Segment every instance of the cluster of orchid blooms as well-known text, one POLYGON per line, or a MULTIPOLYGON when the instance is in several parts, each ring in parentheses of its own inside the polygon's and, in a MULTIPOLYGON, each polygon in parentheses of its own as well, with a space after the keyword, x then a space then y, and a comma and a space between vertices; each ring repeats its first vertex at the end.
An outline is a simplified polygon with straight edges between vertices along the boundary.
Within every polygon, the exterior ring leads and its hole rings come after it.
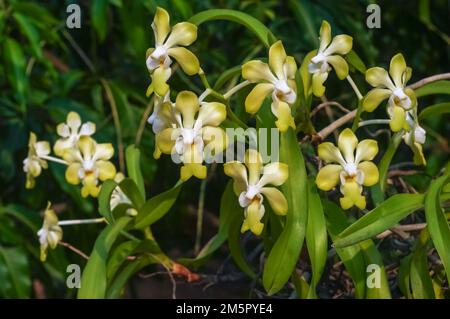
MULTIPOLYGON (((221 102, 205 101, 210 93, 208 89, 199 97, 191 91, 180 91, 172 103, 168 83, 173 71, 173 58, 187 75, 204 75, 197 57, 186 48, 197 39, 197 27, 189 22, 176 23, 171 29, 168 12, 161 8, 157 8, 152 27, 155 38, 155 47, 147 50, 146 63, 151 79, 146 96, 153 95, 154 103, 153 113, 148 120, 156 137, 154 157, 158 158, 163 154, 176 156, 182 164, 180 174, 181 180, 185 181, 194 176, 200 179, 207 178, 207 169, 204 165, 206 154, 219 154, 227 148, 228 138, 221 125, 227 116, 227 106, 221 102)), ((31 189, 35 184, 34 179, 48 166, 47 161, 52 161, 67 165, 66 178, 68 183, 81 186, 82 197, 98 197, 102 182, 110 178, 119 181, 124 178, 111 161, 114 151, 111 144, 97 143, 92 136, 95 132, 95 123, 82 123, 78 113, 70 112, 67 117, 67 122, 57 125, 57 132, 60 137, 52 149, 57 157, 50 156, 50 144, 45 141, 37 141, 35 133, 30 133, 28 157, 24 160, 24 170, 27 176, 26 187, 31 189)), ((343 209, 349 209, 354 206, 365 210, 366 202, 362 186, 372 186, 379 181, 378 168, 372 161, 378 152, 377 140, 367 139, 359 142, 353 131, 347 128, 340 133, 336 146, 328 141, 318 145, 318 157, 327 163, 317 172, 316 183, 319 189, 329 191, 340 185, 340 204, 343 209)), ((374 88, 362 99, 362 110, 372 113, 386 98, 390 129, 394 132, 402 131, 404 141, 413 151, 415 164, 426 165, 422 147, 425 141, 425 130, 418 124, 417 101, 414 91, 405 85, 411 76, 411 70, 400 53, 391 59, 389 72, 379 67, 370 68, 366 72, 366 81, 374 88)), ((260 153, 250 148, 245 155, 244 163, 233 161, 224 164, 224 173, 233 179, 233 189, 245 215, 241 230, 260 235, 264 226, 261 221, 265 212, 264 199, 266 199, 274 212, 279 215, 287 215, 288 203, 282 192, 275 187, 283 184, 288 177, 289 169, 287 164, 277 162, 264 165, 260 153)), ((232 93, 249 84, 256 84, 245 100, 245 110, 251 114, 256 114, 267 96, 271 94, 271 110, 276 118, 276 126, 281 133, 296 126, 290 108, 298 98, 295 77, 298 68, 294 57, 287 55, 281 41, 277 41, 269 49, 268 63, 257 60, 246 62, 242 67, 242 77, 244 82, 232 89, 232 93)), ((312 85, 312 93, 319 98, 326 90, 324 84, 333 69, 340 80, 348 78, 349 66, 344 58, 352 48, 352 38, 347 35, 338 35, 332 38, 330 25, 324 20, 320 30, 320 47, 311 54, 308 68, 312 85)), ((71 222, 60 222, 49 204, 45 213, 43 226, 38 233, 41 246, 41 256, 44 261, 48 247, 54 248, 62 238, 62 226, 71 222)), ((117 186, 111 197, 111 209, 121 203, 130 201, 117 186)), ((222 96, 228 99, 231 92, 222 96)))

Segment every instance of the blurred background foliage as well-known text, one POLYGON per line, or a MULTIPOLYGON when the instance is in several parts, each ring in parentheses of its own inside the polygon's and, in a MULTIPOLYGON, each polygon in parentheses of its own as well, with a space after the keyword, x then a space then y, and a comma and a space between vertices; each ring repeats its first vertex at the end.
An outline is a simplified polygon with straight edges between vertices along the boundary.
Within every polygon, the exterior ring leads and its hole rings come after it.
MULTIPOLYGON (((66 266, 71 263, 85 264, 81 257, 61 247, 51 252, 45 265, 39 262, 37 232, 41 224, 41 213, 49 200, 64 219, 96 216, 96 200, 82 200, 78 187, 69 185, 64 181, 64 168, 50 162, 48 170, 44 171, 33 190, 26 190, 22 162, 26 155, 29 131, 35 132, 40 140, 56 141, 56 124, 64 121, 69 110, 76 110, 83 119, 97 123, 96 139, 101 142, 113 142, 116 150, 115 161, 119 165, 118 148, 137 142, 143 153, 143 171, 147 187, 153 194, 168 188, 178 179, 178 168, 166 159, 156 162, 152 157, 154 136, 147 124, 140 137, 149 109, 149 101, 144 95, 150 79, 145 65, 145 50, 153 44, 153 34, 150 25, 157 5, 168 9, 173 23, 189 19, 195 13, 212 8, 229 8, 243 11, 262 21, 284 43, 287 52, 301 61, 304 55, 317 46, 320 23, 324 18, 330 22, 334 34, 346 33, 354 37, 354 49, 368 66, 386 67, 394 54, 402 52, 413 71, 412 83, 424 77, 450 70, 449 31, 449 0, 425 1, 379 1, 357 0, 327 1, 299 0, 280 1, 234 0, 197 1, 179 0, 155 1, 148 0, 36 1, 0 0, 0 165, 0 297, 72 297, 75 293, 65 287, 66 266), (366 28, 366 6, 375 2, 381 6, 381 29, 366 28), (67 7, 71 2, 81 6, 81 29, 66 29, 67 7), (113 122, 112 103, 116 106, 120 121, 120 128, 113 122)), ((210 81, 214 82, 222 72, 251 58, 266 56, 266 50, 255 36, 240 25, 217 20, 200 26, 197 40, 192 47, 210 81)), ((200 183, 192 179, 183 190, 176 206, 154 229, 162 247, 173 257, 192 257, 195 238, 195 221, 200 183)), ((429 164, 424 173, 406 177, 405 181, 419 191, 425 190, 430 180, 448 159, 449 150, 448 139, 450 128, 448 117, 435 117, 423 123, 428 133, 425 151, 429 164)), ((204 244, 216 231, 219 202, 226 180, 219 168, 206 189, 204 244)), ((64 228, 64 240, 89 253, 101 226, 89 226, 64 228)), ((354 100, 353 93, 346 82, 340 82, 332 75, 327 83, 327 97, 350 107, 354 100)), ((198 78, 191 78, 178 71, 171 81, 171 87, 192 90, 199 94, 203 88, 198 78)), ((250 283, 237 293, 236 287, 225 286, 221 296, 247 296, 250 283)), ((403 145, 393 163, 410 161, 410 151, 403 145)), ((421 108, 441 101, 439 95, 421 99, 421 108)), ((316 129, 326 126, 328 119, 324 116, 315 118, 316 129)), ((359 87, 369 89, 361 74, 354 77, 359 87)), ((170 293, 163 290, 146 296, 167 297, 170 293)), ((248 92, 242 92, 236 103, 240 105, 248 92)), ((384 149, 388 140, 384 137, 380 149, 384 149)), ((228 253, 222 250, 222 261, 228 253)))

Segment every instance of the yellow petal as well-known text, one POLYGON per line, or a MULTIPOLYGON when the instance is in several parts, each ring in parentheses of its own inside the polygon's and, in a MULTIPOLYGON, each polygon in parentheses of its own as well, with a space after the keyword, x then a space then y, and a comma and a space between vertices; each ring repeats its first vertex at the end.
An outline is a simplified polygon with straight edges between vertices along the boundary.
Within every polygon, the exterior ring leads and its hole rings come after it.
POLYGON ((95 162, 95 166, 99 169, 98 174, 99 172, 98 178, 102 181, 104 181, 108 179, 112 179, 115 177, 116 173, 116 169, 114 165, 111 162, 107 161, 101 161, 103 160, 95 162))
POLYGON ((167 36, 170 31, 170 18, 168 12, 164 9, 160 7, 157 7, 154 19, 152 25, 152 27, 154 31, 156 39, 155 40, 158 45, 162 45, 167 36))
POLYGON ((329 23, 325 20, 323 20, 321 25, 320 32, 320 44, 319 51, 322 52, 323 52, 330 43, 331 41, 331 28, 329 23))
POLYGON ((263 167, 263 175, 258 183, 258 186, 261 187, 268 185, 280 186, 286 181, 289 175, 289 169, 287 164, 278 162, 274 162, 276 163, 271 163, 263 167))
POLYGON ((323 142, 325 143, 321 143, 318 147, 318 156, 323 160, 329 163, 338 163, 345 166, 345 162, 338 148, 333 144, 329 142, 323 142))
POLYGON ((276 122, 275 123, 277 127, 282 133, 287 131, 289 127, 291 127, 295 129, 295 124, 294 119, 291 114, 291 109, 289 105, 287 103, 283 102, 278 102, 280 103, 273 103, 272 106, 272 111, 277 118, 276 122))
POLYGON ((219 127, 206 126, 202 130, 202 137, 205 144, 204 150, 205 158, 212 158, 218 154, 224 151, 228 145, 228 137, 225 131, 219 127))
POLYGON ((288 205, 287 201, 285 197, 281 191, 273 187, 263 187, 260 192, 263 194, 268 201, 271 207, 275 214, 280 215, 286 215, 288 210, 288 205))
POLYGON ((391 115, 391 119, 389 123, 390 127, 393 132, 397 132, 401 130, 404 126, 406 120, 405 117, 405 111, 402 107, 394 106, 393 105, 391 115))
POLYGON ((287 79, 295 79, 295 74, 297 70, 297 65, 293 56, 287 56, 285 66, 284 64, 285 70, 285 72, 287 79))
POLYGON ((49 154, 50 152, 50 146, 49 142, 45 141, 40 141, 35 144, 36 155, 39 156, 45 156, 49 154))
POLYGON ((68 183, 75 185, 79 184, 80 182, 78 173, 81 167, 81 164, 79 163, 70 163, 67 168, 65 173, 65 177, 68 183))
POLYGON ((358 143, 358 139, 357 138, 351 129, 347 128, 340 133, 338 141, 338 146, 345 159, 347 163, 353 163, 354 161, 354 153, 358 143))
POLYGON ((426 164, 426 160, 423 153, 423 149, 421 144, 415 142, 412 147, 411 147, 414 154, 413 160, 415 165, 421 165, 425 166, 426 164))
POLYGON ((254 83, 257 82, 269 82, 273 83, 277 80, 272 73, 268 65, 258 60, 253 60, 245 63, 242 67, 242 77, 247 80, 254 83))
POLYGON ((255 86, 252 90, 247 97, 245 101, 245 108, 247 113, 254 114, 258 112, 264 100, 267 96, 269 94, 274 90, 274 88, 273 84, 269 83, 260 83, 255 86))
POLYGON ((155 138, 158 151, 163 153, 166 154, 171 154, 174 146, 175 144, 175 129, 171 128, 167 128, 157 134, 155 138))
POLYGON ((111 143, 102 143, 97 145, 95 149, 95 159, 100 160, 108 160, 112 157, 114 153, 114 149, 111 143))
POLYGON ((82 197, 92 196, 93 197, 97 197, 99 193, 100 189, 97 185, 97 181, 94 175, 93 174, 89 174, 87 175, 86 175, 83 181, 83 186, 81 190, 82 197))
POLYGON ((168 55, 172 56, 180 65, 184 72, 189 75, 193 75, 198 73, 200 68, 199 61, 197 57, 190 51, 187 49, 183 47, 175 47, 177 48, 172 48, 168 50, 168 55))
POLYGON ((154 71, 152 75, 152 85, 156 94, 160 95, 158 96, 163 96, 167 93, 169 89, 169 85, 167 83, 168 78, 169 80, 171 73, 171 69, 169 68, 159 67, 154 70, 154 71))
POLYGON ((407 68, 405 60, 402 54, 398 53, 391 59, 389 73, 393 80, 397 88, 398 87, 403 87, 405 83, 404 83, 406 68, 407 68))
POLYGON ((261 172, 263 164, 262 163, 262 158, 258 151, 254 149, 248 149, 246 152, 244 161, 247 168, 248 168, 249 174, 249 184, 254 185, 258 182, 261 172))
POLYGON ((338 184, 340 176, 340 172, 342 171, 342 165, 330 164, 321 168, 318 173, 316 179, 316 183, 318 188, 325 191, 329 191, 334 188, 338 184))
POLYGON ((284 64, 286 60, 286 54, 285 50, 281 41, 279 40, 272 45, 269 50, 269 64, 272 71, 277 75, 278 79, 283 79, 285 78, 284 69, 284 64))
POLYGON ((349 71, 348 65, 344 58, 338 55, 327 56, 327 61, 332 65, 339 79, 341 80, 345 79, 348 75, 349 71))
POLYGON ((226 107, 224 104, 217 102, 208 102, 202 104, 199 111, 197 119, 201 124, 201 126, 219 126, 226 118, 226 107))
POLYGON ((385 87, 393 91, 395 89, 394 85, 391 80, 388 73, 385 69, 378 67, 374 67, 367 70, 365 75, 366 79, 367 82, 374 87, 384 86, 385 87))
POLYGON ((82 136, 78 141, 77 145, 83 155, 84 158, 92 158, 96 150, 96 145, 97 147, 95 140, 87 136, 82 136))
POLYGON ((259 236, 260 235, 262 231, 264 226, 261 222, 261 220, 264 214, 264 209, 258 200, 254 200, 247 208, 247 216, 245 220, 246 223, 248 227, 254 234, 259 236))
POLYGON ((312 90, 314 95, 318 97, 322 96, 325 92, 325 88, 323 84, 326 80, 328 76, 328 72, 323 72, 325 73, 319 72, 317 72, 312 75, 312 90))
POLYGON ((205 179, 207 176, 207 171, 206 166, 196 163, 190 163, 186 164, 181 167, 180 176, 183 181, 187 181, 190 177, 194 176, 200 179, 205 179))
POLYGON ((356 155, 355 162, 358 163, 362 161, 371 161, 375 157, 378 152, 378 145, 376 140, 371 139, 367 139, 358 143, 358 145, 356 151, 356 155))
POLYGON ((364 161, 366 162, 362 162, 358 165, 358 169, 362 171, 364 174, 363 186, 371 186, 377 183, 379 179, 379 172, 377 167, 374 163, 369 161, 364 161))
POLYGON ((417 105, 417 98, 415 93, 412 89, 408 88, 405 88, 404 90, 405 94, 409 97, 411 101, 411 105, 409 109, 414 109, 417 105))
POLYGON ((78 113, 72 111, 68 113, 67 118, 67 124, 73 131, 77 131, 78 129, 81 125, 81 120, 79 115, 78 114, 78 113))
POLYGON ((195 121, 195 116, 199 109, 199 104, 198 97, 193 92, 189 91, 181 91, 177 96, 175 104, 177 109, 182 113, 183 119, 183 124, 184 128, 192 128, 195 121))
POLYGON ((348 53, 351 49, 352 47, 353 39, 352 37, 348 35, 342 34, 343 35, 338 35, 334 37, 331 43, 328 47, 324 52, 324 54, 330 56, 328 55, 339 54, 344 55, 348 53))
POLYGON ((385 89, 375 88, 368 92, 363 101, 363 109, 368 112, 371 112, 375 110, 383 100, 387 99, 392 93, 389 89, 385 89))
POLYGON ((340 203, 342 208, 344 209, 348 209, 355 205, 361 209, 364 209, 366 205, 366 201, 364 196, 361 195, 361 190, 359 185, 354 181, 348 181, 343 185, 341 190, 344 195, 344 197, 340 198, 340 203))
POLYGON ((180 22, 173 26, 172 31, 164 44, 169 48, 180 45, 183 46, 187 46, 193 43, 197 38, 197 26, 191 23, 187 22, 180 22))
POLYGON ((69 137, 70 135, 70 130, 69 126, 65 123, 60 123, 59 125, 58 123, 56 130, 57 130, 57 134, 62 137, 69 137))
POLYGON ((232 161, 224 164, 224 172, 225 174, 233 179, 233 189, 236 195, 238 196, 244 191, 247 189, 248 182, 247 179, 247 172, 245 166, 241 163, 236 161, 232 161))

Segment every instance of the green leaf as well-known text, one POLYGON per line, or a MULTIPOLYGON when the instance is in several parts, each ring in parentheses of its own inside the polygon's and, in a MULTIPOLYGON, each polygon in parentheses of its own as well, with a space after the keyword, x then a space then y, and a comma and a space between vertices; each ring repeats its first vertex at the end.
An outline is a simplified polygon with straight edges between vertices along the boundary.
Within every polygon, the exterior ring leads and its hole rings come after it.
POLYGON ((404 132, 402 131, 394 134, 391 139, 389 143, 388 147, 382 157, 378 165, 379 173, 379 180, 378 184, 380 188, 382 193, 384 193, 386 189, 386 183, 388 170, 391 162, 400 143, 404 132))
POLYGON ((240 231, 243 220, 243 215, 239 216, 237 213, 235 217, 232 221, 229 229, 228 242, 228 246, 232 257, 237 266, 248 276, 253 279, 256 278, 256 274, 250 266, 244 256, 243 249, 240 240, 240 231))
POLYGON ((270 47, 271 44, 275 42, 275 38, 276 39, 272 33, 265 25, 255 18, 245 13, 238 11, 226 9, 213 9, 209 10, 203 11, 193 16, 193 17, 188 21, 198 26, 203 23, 208 21, 217 20, 226 20, 235 22, 244 26, 255 34, 266 47, 270 47))
MULTIPOLYGON (((365 298, 366 282, 366 269, 364 256, 359 245, 352 245, 350 246, 341 248, 335 247, 336 252, 343 263, 354 283, 355 287, 355 294, 356 298, 365 298)), ((337 235, 350 225, 345 213, 341 208, 334 203, 328 200, 323 200, 322 202, 326 216, 327 225, 327 229, 333 241, 334 241, 337 235)))
POLYGON ((129 255, 136 249, 140 242, 138 241, 127 241, 122 243, 115 248, 110 255, 107 262, 106 271, 107 279, 110 280, 114 277, 117 271, 129 255))
POLYGON ((436 116, 441 114, 450 113, 450 103, 439 103, 427 107, 422 110, 419 115, 419 120, 423 120, 425 118, 432 116, 436 116))
POLYGON ((427 84, 423 86, 416 90, 415 89, 415 93, 418 98, 421 97, 429 95, 438 94, 450 94, 450 81, 444 80, 440 81, 438 81, 427 84))
POLYGON ((365 298, 370 299, 390 299, 391 297, 389 286, 385 269, 381 254, 380 253, 374 244, 372 240, 366 240, 359 244, 365 260, 367 266, 374 265, 379 266, 379 273, 374 272, 374 273, 368 272, 369 268, 366 268, 367 274, 366 294, 365 298), (372 284, 372 276, 379 276, 379 287, 368 287, 369 280, 372 284))
POLYGON ((196 268, 202 264, 212 254, 227 240, 231 223, 237 214, 243 215, 243 209, 239 204, 238 199, 234 193, 233 188, 233 182, 230 180, 227 184, 221 199, 220 212, 220 221, 218 233, 207 243, 195 258, 189 259, 187 258, 178 260, 178 262, 183 264, 188 267, 196 268))
POLYGON ((367 69, 364 63, 361 59, 356 53, 355 51, 351 50, 345 57, 345 58, 350 65, 363 74, 365 74, 365 73, 367 69))
POLYGON ((308 210, 307 195, 307 178, 304 160, 294 131, 290 128, 287 132, 281 135, 280 162, 286 163, 289 167, 289 176, 287 180, 281 187, 282 190, 287 200, 289 208, 287 213, 285 226, 280 236, 270 252, 265 264, 263 274, 263 285, 269 295, 276 293, 286 284, 294 269, 300 253, 305 235, 308 210))
POLYGON ((241 72, 241 65, 237 65, 237 66, 231 68, 222 73, 216 81, 213 87, 214 90, 217 91, 222 88, 223 85, 227 82, 233 78, 237 76, 240 76, 241 72))
POLYGON ((93 26, 101 42, 103 42, 106 36, 108 25, 108 4, 109 0, 94 0, 91 5, 91 18, 93 26))
POLYGON ((431 238, 444 266, 448 280, 450 281, 450 228, 444 211, 441 207, 441 203, 440 194, 442 189, 449 179, 449 171, 447 170, 445 174, 432 182, 425 197, 425 214, 427 225, 431 238))
POLYGON ((151 225, 157 221, 161 218, 168 212, 175 202, 178 196, 180 191, 183 184, 178 182, 174 187, 162 193, 161 193, 150 199, 140 208, 136 220, 135 227, 141 229, 151 225))
POLYGON ((301 81, 303 85, 303 89, 305 101, 305 104, 308 105, 308 110, 310 107, 310 102, 307 101, 311 101, 312 91, 312 77, 310 73, 309 72, 308 67, 312 58, 317 54, 317 50, 313 50, 308 53, 304 58, 300 67, 299 70, 301 77, 301 81))
POLYGON ((392 227, 411 213, 423 207, 424 194, 398 194, 391 197, 369 212, 339 234, 334 243, 336 247, 343 247, 354 244, 372 237, 392 227))
POLYGON ((18 24, 22 33, 27 37, 31 45, 33 52, 37 59, 42 59, 43 57, 42 51, 40 45, 40 36, 38 31, 31 21, 25 16, 17 12, 12 15, 18 24))
POLYGON ((319 47, 319 38, 317 30, 314 25, 313 16, 309 10, 305 7, 305 3, 297 0, 289 0, 288 5, 297 21, 300 27, 300 30, 306 30, 302 32, 305 38, 308 39, 309 44, 313 47, 319 47))
POLYGON ((322 275, 326 263, 328 242, 327 237, 326 222, 320 197, 313 179, 308 179, 308 214, 306 230, 306 243, 311 262, 312 272, 312 276, 308 298, 317 298, 315 289, 322 275))
POLYGON ((114 222, 114 218, 111 211, 110 205, 110 201, 111 195, 113 191, 118 185, 114 180, 106 180, 102 185, 99 195, 98 199, 99 211, 100 215, 101 215, 106 218, 106 220, 110 223, 114 222))
POLYGON ((127 172, 129 177, 134 181, 138 188, 142 197, 146 198, 144 181, 142 174, 140 164, 140 150, 134 145, 129 145, 126 150, 126 158, 127 172))
POLYGON ((116 239, 119 234, 130 222, 133 218, 125 216, 120 218, 113 224, 109 224, 101 233, 97 239, 91 254, 82 274, 81 282, 81 286, 78 292, 78 298, 83 299, 91 299, 104 298, 105 296, 107 284, 107 276, 106 263, 109 252, 116 239))
POLYGON ((135 182, 130 178, 124 178, 119 184, 120 189, 122 190, 124 194, 128 197, 136 209, 138 209, 143 205, 144 205, 145 200, 135 182))
POLYGON ((31 278, 27 256, 26 252, 19 248, 6 248, 0 245, 0 289, 1 295, 7 298, 30 298, 31 288, 31 278))
POLYGON ((397 279, 398 285, 400 289, 404 296, 408 299, 412 299, 413 297, 411 292, 410 277, 411 262, 412 254, 405 257, 400 261, 400 265, 397 279))
POLYGON ((311 288, 307 282, 304 278, 304 277, 298 274, 296 270, 292 275, 292 281, 294 285, 294 287, 296 291, 297 297, 301 299, 305 299, 309 298, 309 293, 311 290, 311 288))
POLYGON ((432 280, 428 269, 427 252, 427 243, 429 239, 428 231, 425 228, 421 233, 414 249, 411 260, 410 267, 410 286, 412 291, 412 295, 414 299, 435 299, 435 297, 432 280))
POLYGON ((5 62, 5 67, 6 73, 11 84, 17 94, 17 97, 22 104, 24 105, 26 99, 26 95, 28 90, 28 79, 26 75, 26 62, 25 57, 21 48, 18 42, 11 38, 6 38, 3 45, 4 54, 5 62))

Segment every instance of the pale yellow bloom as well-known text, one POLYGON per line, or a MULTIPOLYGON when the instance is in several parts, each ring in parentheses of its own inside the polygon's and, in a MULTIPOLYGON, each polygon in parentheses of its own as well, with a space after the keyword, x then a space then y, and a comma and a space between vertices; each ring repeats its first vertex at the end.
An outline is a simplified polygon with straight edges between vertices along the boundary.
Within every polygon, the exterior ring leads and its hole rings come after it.
POLYGON ((42 228, 37 232, 39 238, 40 246, 40 258, 43 263, 46 260, 48 247, 54 249, 62 239, 63 233, 62 228, 58 224, 58 219, 56 214, 52 208, 51 210, 51 204, 49 201, 44 214, 44 220, 42 228))
POLYGON ((175 59, 181 67, 184 72, 189 75, 193 75, 198 73, 200 69, 199 62, 196 56, 183 46, 188 46, 196 40, 197 36, 197 28, 194 24, 187 22, 176 23, 171 30, 170 23, 170 18, 168 12, 162 8, 157 7, 155 16, 151 26, 154 32, 155 40, 155 48, 147 49, 146 60, 147 69, 151 72, 152 82, 146 94, 150 95, 153 91, 160 96, 164 96, 169 89, 167 81, 170 77, 172 72, 171 67, 172 62, 171 58, 175 59))
POLYGON ((379 174, 377 166, 371 162, 378 152, 378 146, 377 141, 369 138, 358 143, 357 138, 353 132, 347 128, 340 133, 338 141, 338 147, 329 142, 321 143, 318 147, 318 156, 329 164, 320 169, 316 178, 316 184, 321 190, 328 191, 334 189, 340 181, 340 190, 343 196, 340 200, 341 208, 348 209, 355 205, 361 209, 366 208, 366 200, 362 192, 362 186, 371 186, 377 183, 379 179, 379 174))
POLYGON ((183 91, 178 94, 174 107, 170 102, 162 103, 160 115, 172 126, 163 130, 156 135, 156 144, 155 157, 158 158, 161 153, 176 155, 183 164, 181 168, 181 179, 185 181, 193 176, 202 179, 206 178, 206 166, 202 165, 205 158, 218 154, 226 148, 227 144, 227 136, 224 130, 218 126, 226 119, 226 108, 224 104, 216 102, 203 102, 200 104, 198 98, 193 92, 187 91, 183 91))
POLYGON ((246 99, 245 104, 246 111, 251 114, 256 114, 260 108, 264 100, 268 94, 272 93, 272 101, 271 108, 272 112, 277 118, 276 125, 281 132, 285 131, 290 127, 295 128, 294 119, 291 114, 291 110, 290 106, 295 102, 297 97, 296 93, 295 74, 297 67, 295 60, 292 56, 287 56, 285 50, 281 41, 278 41, 269 48, 269 59, 268 64, 258 60, 253 60, 246 63, 242 66, 242 77, 252 83, 258 83, 249 94, 246 99))
POLYGON ((338 35, 331 39, 331 28, 328 22, 324 20, 322 23, 320 31, 320 45, 315 56, 311 58, 311 61, 308 67, 309 71, 312 75, 312 90, 314 95, 320 97, 325 93, 325 87, 323 84, 328 77, 329 73, 333 67, 339 79, 345 79, 349 72, 348 64, 342 56, 347 54, 351 50, 353 42, 352 37, 344 34, 338 35))
POLYGON ((155 134, 159 133, 160 132, 164 129, 170 126, 171 124, 166 117, 162 113, 162 104, 164 103, 168 103, 171 105, 173 105, 170 100, 170 91, 168 91, 165 96, 161 99, 157 98, 154 99, 154 104, 153 111, 149 118, 147 119, 148 123, 152 125, 152 129, 155 134))
POLYGON ((28 154, 27 158, 23 162, 23 169, 26 174, 26 188, 29 189, 33 188, 35 185, 35 177, 37 177, 41 174, 42 168, 47 169, 48 167, 46 160, 42 159, 41 156, 47 156, 50 152, 50 144, 46 141, 41 141, 37 142, 37 136, 32 132, 30 132, 28 147, 28 154))
POLYGON ((422 146, 425 142, 426 138, 426 131, 419 125, 418 121, 417 112, 417 108, 415 108, 406 112, 406 123, 408 126, 408 128, 403 135, 403 139, 408 146, 410 147, 414 154, 413 162, 417 165, 426 165, 426 160, 424 156, 422 146))
MULTIPOLYGON (((118 206, 122 204, 129 205, 127 206, 132 206, 132 202, 131 201, 122 190, 118 185, 113 191, 110 198, 110 208, 112 212, 117 206, 118 206)), ((124 180, 125 176, 120 172, 119 172, 114 176, 114 181, 118 184, 124 180)), ((138 213, 136 209, 131 207, 126 209, 126 213, 130 216, 136 216, 138 213)))
POLYGON ((96 129, 95 124, 91 122, 87 122, 82 124, 80 117, 76 112, 72 111, 68 113, 66 123, 62 123, 57 126, 57 134, 62 137, 57 140, 54 146, 54 151, 57 156, 62 156, 65 150, 70 149, 75 147, 78 141, 81 136, 90 136, 94 134, 96 129))
POLYGON ((97 144, 95 140, 87 136, 82 136, 77 143, 77 148, 75 148, 65 151, 63 157, 68 163, 68 167, 65 175, 67 181, 71 184, 78 185, 81 181, 82 185, 81 193, 83 197, 92 196, 97 197, 100 190, 99 181, 104 181, 115 177, 116 171, 115 166, 109 161, 114 153, 114 149, 110 143, 97 144))
POLYGON ((250 230, 255 234, 260 235, 263 229, 264 225, 261 221, 265 213, 265 208, 263 202, 265 197, 268 201, 275 214, 286 215, 288 208, 287 200, 281 191, 274 187, 267 187, 267 185, 281 186, 288 177, 288 165, 283 163, 275 162, 263 166, 261 155, 256 150, 250 149, 246 152, 244 164, 237 161, 229 162, 224 165, 224 173, 234 180, 233 187, 235 193, 238 197, 240 206, 244 208, 245 219, 241 228, 241 233, 250 230))
POLYGON ((366 81, 375 88, 368 92, 363 101, 363 109, 368 112, 374 111, 382 101, 389 98, 388 106, 387 110, 390 118, 390 128, 394 133, 403 129, 409 130, 406 112, 417 106, 417 100, 414 91, 406 86, 407 81, 411 78, 412 70, 407 66, 403 55, 399 53, 392 58, 390 63, 389 74, 385 69, 378 67, 369 68, 366 72, 366 81))

